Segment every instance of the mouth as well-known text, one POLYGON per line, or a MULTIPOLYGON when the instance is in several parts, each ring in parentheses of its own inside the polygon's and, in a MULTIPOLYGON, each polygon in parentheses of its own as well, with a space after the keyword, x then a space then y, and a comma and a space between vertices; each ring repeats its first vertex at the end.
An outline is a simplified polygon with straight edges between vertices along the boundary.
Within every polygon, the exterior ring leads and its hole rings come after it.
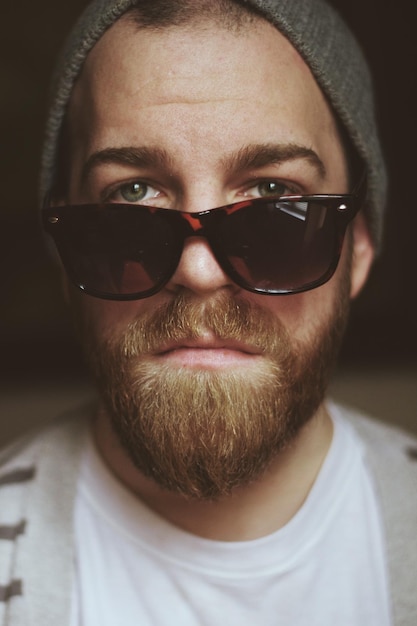
POLYGON ((219 369, 227 367, 234 367, 247 365, 260 357, 262 353, 260 350, 253 346, 236 341, 223 340, 208 336, 171 344, 165 346, 154 355, 157 359, 167 363, 175 364, 182 367, 200 367, 204 369, 219 369))

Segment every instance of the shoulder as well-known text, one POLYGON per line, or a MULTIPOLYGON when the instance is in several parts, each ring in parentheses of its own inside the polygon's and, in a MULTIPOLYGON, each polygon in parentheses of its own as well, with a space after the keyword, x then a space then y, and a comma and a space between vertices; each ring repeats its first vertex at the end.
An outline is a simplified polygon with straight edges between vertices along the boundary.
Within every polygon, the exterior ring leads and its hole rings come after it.
MULTIPOLYGON (((48 425, 26 435, 0 452, 0 537, 2 545, 1 558, 5 585, 0 589, 11 604, 11 612, 17 615, 42 613, 42 620, 35 617, 33 623, 45 623, 44 614, 50 612, 51 601, 59 615, 67 610, 69 598, 68 593, 72 581, 73 545, 73 510, 78 484, 79 465, 92 410, 82 408, 63 415, 48 425), (18 596, 15 604, 13 597, 18 596), (39 604, 39 598, 45 599, 39 604)), ((26 623, 26 618, 16 617, 20 624, 26 623)), ((61 618, 54 623, 63 623, 61 618)))
POLYGON ((389 461, 402 464, 406 467, 414 468, 417 473, 417 436, 394 425, 385 423, 354 409, 347 407, 333 404, 330 411, 337 411, 341 417, 351 425, 365 446, 366 453, 374 457, 380 457, 384 459, 386 464, 389 461))
POLYGON ((415 530, 417 526, 417 437, 394 426, 382 423, 350 409, 335 407, 339 414, 350 423, 363 443, 364 459, 370 471, 381 511, 386 540, 387 560, 391 585, 391 595, 395 624, 412 625, 417 623, 417 603, 415 589, 415 578, 409 574, 417 569, 417 542, 415 530))
POLYGON ((58 465, 77 455, 81 449, 92 411, 92 407, 85 406, 77 408, 59 416, 48 424, 31 431, 5 447, 0 453, 0 485, 24 482, 39 472, 39 467, 45 464, 55 463, 58 465))
POLYGON ((338 413, 342 418, 351 425, 363 447, 363 457, 373 479, 374 485, 384 509, 386 515, 404 516, 417 525, 417 437, 393 425, 386 424, 352 409, 334 405, 330 405, 330 411, 338 413))
POLYGON ((368 468, 380 505, 386 528, 390 536, 391 550, 400 553, 400 547, 395 545, 397 541, 403 542, 407 540, 412 542, 415 559, 417 565, 417 542, 415 536, 415 530, 417 523, 417 437, 394 426, 385 424, 351 409, 334 405, 329 408, 331 412, 335 411, 352 426, 362 445, 364 462, 368 468))

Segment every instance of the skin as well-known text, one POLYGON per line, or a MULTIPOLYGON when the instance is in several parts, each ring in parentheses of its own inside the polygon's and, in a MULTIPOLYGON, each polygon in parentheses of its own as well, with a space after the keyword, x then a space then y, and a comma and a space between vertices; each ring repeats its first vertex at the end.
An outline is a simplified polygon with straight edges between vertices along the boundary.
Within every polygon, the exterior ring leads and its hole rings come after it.
MULTIPOLYGON (((349 191, 346 164, 333 115, 306 65, 286 39, 269 24, 260 20, 236 35, 209 25, 139 32, 122 19, 109 30, 90 53, 71 99, 72 164, 68 202, 126 201, 119 188, 136 180, 149 186, 140 203, 198 212, 260 194, 259 182, 271 181, 294 193, 341 193, 349 191), (244 163, 235 157, 249 146, 270 145, 294 145, 313 152, 317 157, 266 159, 244 163), (167 159, 129 164, 102 157, 104 149, 128 147, 164 150, 167 159)), ((295 514, 307 496, 331 442, 332 426, 323 406, 259 480, 218 502, 190 501, 164 491, 143 476, 133 467, 113 432, 104 409, 100 411, 94 424, 94 436, 100 453, 111 471, 130 489, 161 515, 184 529, 209 538, 232 540, 254 539, 281 527, 295 514)), ((204 302, 225 291, 241 296, 241 290, 221 270, 203 238, 188 238, 179 266, 166 287, 152 298, 130 302, 112 302, 91 298, 66 285, 67 295, 75 309, 100 336, 117 336, 137 315, 170 300, 182 289, 204 302)), ((313 291, 287 297, 270 297, 244 293, 245 298, 255 301, 280 318, 294 339, 307 341, 333 310, 343 269, 348 261, 345 248, 338 270, 329 282, 313 291)), ((173 367, 195 367, 211 369, 234 367, 256 368, 259 356, 245 352, 245 346, 218 347, 209 335, 194 346, 174 346, 167 353, 154 356, 173 367)), ((351 272, 351 298, 355 297, 365 283, 374 253, 363 217, 358 217, 353 226, 353 260, 351 272)))

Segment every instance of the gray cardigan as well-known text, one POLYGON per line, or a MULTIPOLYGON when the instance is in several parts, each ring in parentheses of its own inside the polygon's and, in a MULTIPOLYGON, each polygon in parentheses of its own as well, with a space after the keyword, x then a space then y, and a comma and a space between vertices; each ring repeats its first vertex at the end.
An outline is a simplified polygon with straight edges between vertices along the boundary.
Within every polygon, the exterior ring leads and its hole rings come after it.
MULTIPOLYGON (((0 626, 64 626, 69 624, 74 555, 73 526, 73 508, 77 485, 79 460, 84 441, 90 407, 65 416, 35 435, 29 435, 0 454, 0 626)), ((372 469, 384 516, 395 626, 417 626, 417 439, 392 427, 386 426, 346 409, 342 409, 344 415, 353 425, 366 445, 369 465, 372 469)))

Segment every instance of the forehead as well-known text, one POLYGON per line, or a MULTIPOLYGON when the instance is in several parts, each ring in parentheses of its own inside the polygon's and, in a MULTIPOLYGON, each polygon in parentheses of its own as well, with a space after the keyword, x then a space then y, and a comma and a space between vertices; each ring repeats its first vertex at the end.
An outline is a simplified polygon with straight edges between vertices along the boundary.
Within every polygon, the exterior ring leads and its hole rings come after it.
POLYGON ((320 92, 309 69, 293 46, 269 23, 261 19, 237 32, 220 28, 217 24, 190 24, 185 27, 170 27, 160 30, 140 29, 123 17, 109 29, 90 52, 78 82, 76 91, 87 90, 92 96, 96 90, 127 94, 132 94, 140 90, 143 102, 162 103, 187 96, 189 101, 200 101, 218 96, 226 98, 231 95, 231 86, 244 99, 253 96, 252 91, 259 85, 271 83, 271 89, 281 80, 280 92, 291 87, 290 83, 300 83, 308 90, 320 92), (244 82, 231 84, 233 78, 241 78, 242 70, 247 73, 244 82), (289 79, 288 73, 292 73, 292 80, 289 79))
POLYGON ((210 154, 226 145, 276 141, 301 143, 320 152, 328 150, 326 143, 337 141, 337 130, 333 115, 308 67, 286 38, 267 22, 261 19, 235 33, 210 24, 191 24, 186 27, 170 27, 160 30, 139 29, 125 19, 121 19, 110 28, 92 50, 74 89, 70 104, 70 118, 73 130, 85 158, 93 152, 111 146, 167 143, 167 150, 187 149, 190 155, 196 153, 196 145, 210 154))

